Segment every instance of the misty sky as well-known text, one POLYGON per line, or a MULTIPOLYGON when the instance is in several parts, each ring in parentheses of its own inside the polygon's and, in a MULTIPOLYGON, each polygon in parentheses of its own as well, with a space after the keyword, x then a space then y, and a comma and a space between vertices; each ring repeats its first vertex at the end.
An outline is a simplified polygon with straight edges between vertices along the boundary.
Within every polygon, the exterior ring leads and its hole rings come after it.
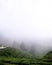
POLYGON ((20 40, 25 39, 33 40, 38 39, 45 39, 50 38, 48 39, 52 38, 52 0, 0 0, 0 34, 2 34, 6 37, 14 39, 22 39, 20 40))

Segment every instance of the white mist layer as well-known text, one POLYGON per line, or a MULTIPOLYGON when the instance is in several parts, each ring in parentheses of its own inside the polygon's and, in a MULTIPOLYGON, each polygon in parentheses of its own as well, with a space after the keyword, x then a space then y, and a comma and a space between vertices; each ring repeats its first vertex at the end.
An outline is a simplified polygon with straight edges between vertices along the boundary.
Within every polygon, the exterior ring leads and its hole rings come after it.
POLYGON ((3 36, 4 34, 4 37, 9 38, 12 40, 15 40, 21 42, 22 41, 29 42, 30 41, 34 43, 25 43, 29 45, 32 44, 36 45, 37 50, 38 52, 40 48, 40 51, 47 49, 45 50, 50 49, 52 49, 51 46, 52 48, 52 0, 0 0, 0 32, 3 36), (37 43, 35 44, 35 42, 39 42, 37 43))

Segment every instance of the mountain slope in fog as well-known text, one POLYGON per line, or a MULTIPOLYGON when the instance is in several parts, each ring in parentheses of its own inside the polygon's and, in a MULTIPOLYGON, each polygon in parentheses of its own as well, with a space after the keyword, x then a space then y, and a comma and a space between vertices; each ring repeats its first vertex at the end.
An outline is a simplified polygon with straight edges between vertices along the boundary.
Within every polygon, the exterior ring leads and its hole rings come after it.
POLYGON ((30 58, 32 55, 28 53, 21 51, 21 50, 9 47, 2 49, 0 49, 0 56, 12 57, 21 58, 30 58))
POLYGON ((40 59, 41 58, 35 58, 33 57, 29 54, 21 51, 17 49, 17 50, 14 48, 6 47, 8 48, 0 49, 0 65, 7 65, 5 64, 10 65, 14 65, 12 64, 17 65, 52 65, 52 51, 47 53, 44 57, 40 59))
POLYGON ((52 62, 52 51, 49 52, 45 55, 43 59, 44 59, 45 62, 52 62))
POLYGON ((40 63, 44 64, 45 65, 45 64, 48 65, 52 65, 52 51, 50 51, 41 59, 40 63))

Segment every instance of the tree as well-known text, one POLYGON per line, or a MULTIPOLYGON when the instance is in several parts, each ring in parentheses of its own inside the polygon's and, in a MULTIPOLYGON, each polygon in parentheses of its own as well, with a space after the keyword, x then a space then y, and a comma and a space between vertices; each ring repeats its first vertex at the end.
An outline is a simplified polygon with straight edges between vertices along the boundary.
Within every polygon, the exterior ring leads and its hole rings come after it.
POLYGON ((33 44, 30 49, 30 53, 33 54, 35 54, 35 48, 33 44))
POLYGON ((27 51, 27 49, 24 43, 21 43, 20 48, 21 50, 26 51, 27 51))
POLYGON ((18 42, 14 41, 12 47, 15 48, 19 48, 19 46, 18 42))

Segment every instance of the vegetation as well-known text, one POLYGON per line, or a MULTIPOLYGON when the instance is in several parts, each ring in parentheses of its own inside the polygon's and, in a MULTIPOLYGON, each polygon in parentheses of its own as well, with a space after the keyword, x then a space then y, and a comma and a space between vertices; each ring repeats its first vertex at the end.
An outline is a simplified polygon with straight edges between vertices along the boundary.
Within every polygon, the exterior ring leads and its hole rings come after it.
POLYGON ((14 48, 6 47, 8 48, 0 49, 0 65, 52 65, 52 52, 50 52, 42 58, 40 59, 35 58, 32 54, 26 52, 20 51, 18 48, 17 50, 14 48))

